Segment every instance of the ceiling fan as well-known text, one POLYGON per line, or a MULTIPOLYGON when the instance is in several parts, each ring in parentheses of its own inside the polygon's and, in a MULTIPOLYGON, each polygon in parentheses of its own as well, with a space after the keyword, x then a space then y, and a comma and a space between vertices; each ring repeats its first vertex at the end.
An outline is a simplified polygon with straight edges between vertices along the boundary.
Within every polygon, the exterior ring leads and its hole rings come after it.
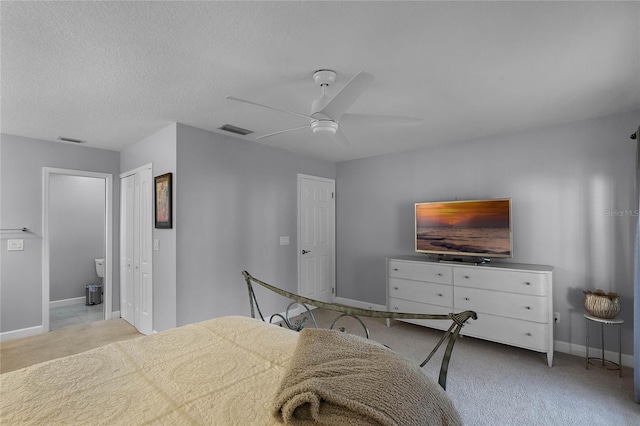
POLYGON ((332 138, 341 148, 348 148, 351 144, 344 131, 340 128, 340 124, 370 126, 416 126, 422 123, 423 119, 408 117, 385 115, 351 114, 346 112, 349 108, 372 83, 375 77, 369 73, 361 72, 354 76, 333 98, 327 97, 326 88, 336 80, 336 71, 324 69, 314 72, 313 77, 314 82, 322 88, 322 96, 312 102, 311 111, 309 115, 291 111, 226 95, 226 99, 250 104, 279 111, 309 119, 309 124, 260 136, 255 139, 262 139, 281 134, 308 128, 315 134, 326 135, 332 138))

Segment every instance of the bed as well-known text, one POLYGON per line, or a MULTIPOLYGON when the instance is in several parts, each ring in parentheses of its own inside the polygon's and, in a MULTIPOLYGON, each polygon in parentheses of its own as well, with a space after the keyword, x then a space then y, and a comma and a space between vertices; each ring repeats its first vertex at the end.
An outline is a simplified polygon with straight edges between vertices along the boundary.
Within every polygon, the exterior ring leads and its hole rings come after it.
MULTIPOLYGON (((336 330, 323 330, 292 321, 284 315, 275 316, 284 327, 266 322, 259 311, 252 284, 271 286, 244 272, 250 297, 252 317, 232 316, 222 317, 108 345, 82 353, 46 362, 0 375, 0 424, 104 424, 108 425, 161 424, 226 425, 330 424, 387 424, 391 425, 430 424, 461 424, 460 418, 444 390, 443 382, 439 385, 390 349, 374 342, 336 330)), ((273 287, 274 291, 305 307, 316 306, 332 308, 340 315, 368 314, 377 317, 384 312, 363 310, 305 299, 273 287)), ((469 311, 465 315, 453 314, 446 319, 452 322, 446 356, 450 354, 461 326, 476 315, 469 311)), ((392 318, 403 317, 401 313, 386 313, 392 318)))

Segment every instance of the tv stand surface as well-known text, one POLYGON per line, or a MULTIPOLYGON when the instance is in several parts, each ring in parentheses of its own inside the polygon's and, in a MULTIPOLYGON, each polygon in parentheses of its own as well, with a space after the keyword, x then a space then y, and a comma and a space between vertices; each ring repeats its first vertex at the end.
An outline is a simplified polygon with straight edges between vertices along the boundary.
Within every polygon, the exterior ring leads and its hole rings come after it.
MULTIPOLYGON (((477 311, 478 320, 468 323, 462 330, 461 334, 546 353, 549 367, 553 364, 553 293, 552 289, 553 271, 552 266, 502 262, 479 264, 444 261, 407 256, 387 259, 387 310, 394 311, 440 314, 470 310, 477 311)), ((434 328, 442 329, 442 325, 435 321, 407 320, 413 323, 434 328)))
POLYGON ((489 264, 491 260, 486 258, 440 258, 437 260, 439 263, 458 264, 481 265, 489 264))

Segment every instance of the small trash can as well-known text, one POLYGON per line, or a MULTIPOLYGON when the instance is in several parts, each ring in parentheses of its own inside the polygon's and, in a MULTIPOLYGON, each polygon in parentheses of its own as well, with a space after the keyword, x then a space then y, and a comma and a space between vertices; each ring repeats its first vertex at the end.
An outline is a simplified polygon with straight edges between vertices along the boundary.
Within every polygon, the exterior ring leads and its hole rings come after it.
POLYGON ((88 284, 85 286, 86 292, 86 305, 96 305, 102 303, 102 284, 88 284))

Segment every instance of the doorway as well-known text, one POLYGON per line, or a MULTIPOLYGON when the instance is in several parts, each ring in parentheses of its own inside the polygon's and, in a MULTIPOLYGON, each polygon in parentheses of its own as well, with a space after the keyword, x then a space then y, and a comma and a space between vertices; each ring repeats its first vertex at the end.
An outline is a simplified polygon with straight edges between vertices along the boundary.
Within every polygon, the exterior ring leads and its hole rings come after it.
POLYGON ((335 180, 299 174, 298 179, 298 269, 299 273, 298 294, 313 299, 325 302, 332 302, 335 296, 335 180))
POLYGON ((43 332, 50 332, 52 322, 51 311, 75 317, 75 321, 86 322, 111 318, 112 306, 112 212, 112 174, 45 167, 43 171, 43 216, 42 314, 43 332), (104 263, 104 276, 99 288, 102 294, 100 307, 84 307, 85 284, 98 284, 99 279, 96 272, 96 258, 102 258, 104 263), (69 210, 69 203, 81 205, 85 205, 90 192, 96 192, 100 195, 94 200, 98 205, 94 205, 82 211, 69 210), (98 220, 91 221, 92 216, 99 216, 98 220), (77 267, 69 268, 74 263, 77 267))

